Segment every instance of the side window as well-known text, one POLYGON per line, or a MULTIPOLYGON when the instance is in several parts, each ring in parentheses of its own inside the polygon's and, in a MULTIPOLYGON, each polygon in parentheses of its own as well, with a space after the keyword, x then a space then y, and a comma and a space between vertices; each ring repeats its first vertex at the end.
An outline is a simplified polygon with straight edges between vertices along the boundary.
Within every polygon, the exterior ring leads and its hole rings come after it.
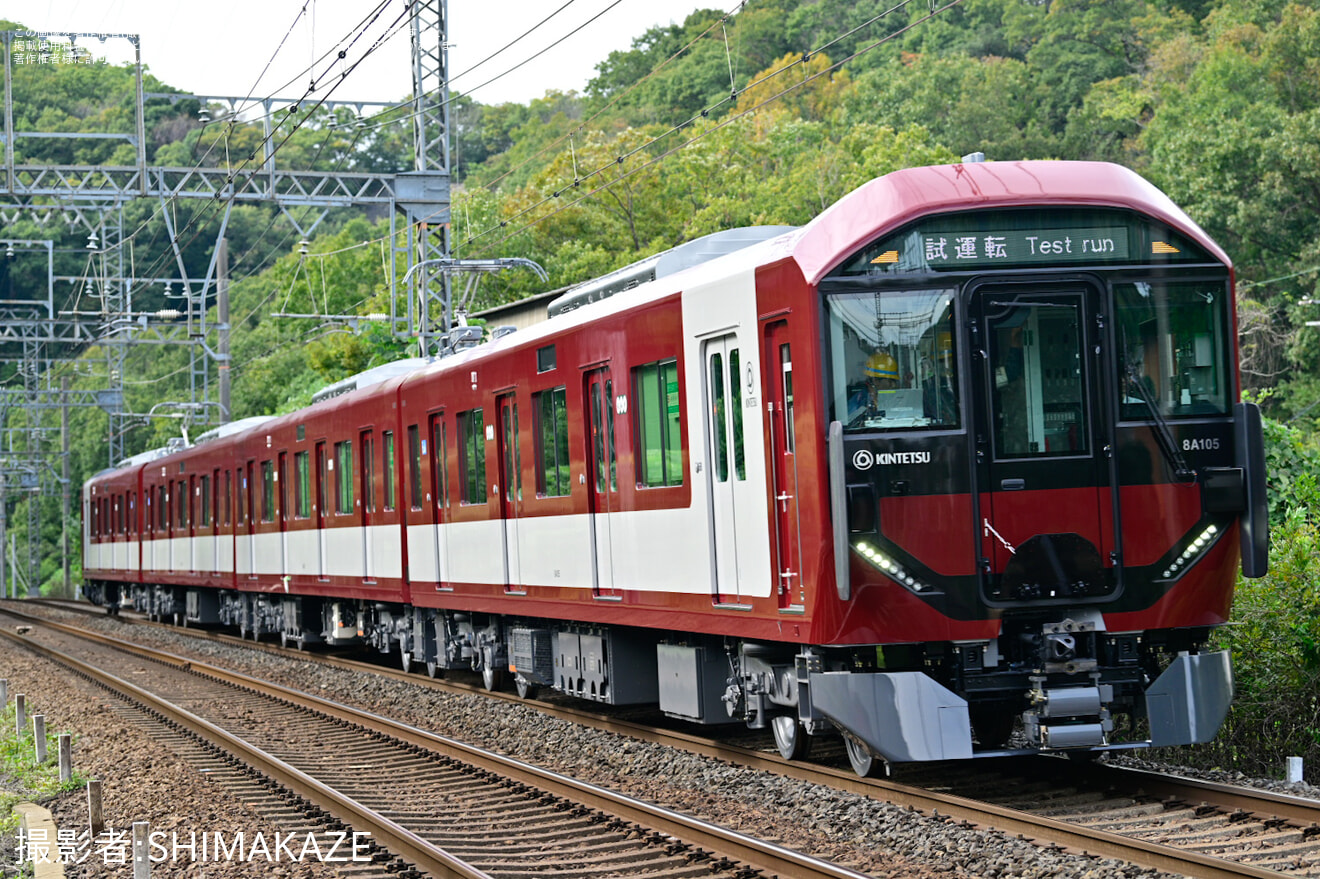
POLYGON ((392 431, 384 431, 382 437, 382 467, 384 479, 384 510, 395 510, 396 477, 395 462, 395 450, 394 435, 392 431))
POLYGON ((231 524, 232 508, 232 471, 226 469, 224 477, 223 518, 223 524, 227 526, 231 524))
POLYGON ((682 484, 682 454, 680 429, 681 401, 676 360, 669 360, 648 364, 634 369, 638 445, 638 483, 646 487, 675 486, 682 484))
POLYGON ((309 518, 311 511, 311 492, 309 451, 295 452, 294 460, 295 498, 294 518, 309 518))
POLYGON ((181 480, 176 484, 176 524, 179 529, 186 529, 188 526, 188 511, 191 504, 191 498, 188 489, 188 482, 181 480))
POLYGON ((568 451, 568 428, 566 406, 566 391, 564 386, 535 394, 537 454, 537 492, 543 496, 565 496, 571 493, 568 451))
POLYGON ((336 487, 336 512, 342 515, 352 513, 354 505, 352 445, 351 441, 344 441, 335 444, 335 465, 337 470, 336 487))
POLYGON ((157 531, 164 532, 168 530, 169 521, 167 504, 168 500, 168 492, 166 484, 157 486, 157 531))
POLYGON ((447 437, 446 426, 441 415, 432 416, 431 425, 431 457, 433 492, 437 505, 447 507, 449 503, 447 460, 447 437))
POLYGON ((261 521, 266 522, 275 522, 275 485, 274 468, 271 460, 261 461, 262 485, 262 502, 261 521))
POLYGON ((415 510, 421 509, 423 505, 423 499, 421 465, 422 451, 418 425, 412 425, 407 428, 407 436, 409 452, 410 507, 415 510))
POLYGON ((487 502, 485 487, 485 445, 483 412, 481 407, 458 414, 458 422, 461 464, 461 503, 466 504, 483 504, 487 502))
POLYGON ((364 510, 369 513, 376 511, 376 492, 374 482, 374 437, 370 431, 364 431, 361 435, 361 451, 362 475, 361 479, 364 510))
POLYGON ((203 527, 208 527, 211 523, 211 484, 209 475, 202 475, 200 478, 200 512, 199 525, 203 527))

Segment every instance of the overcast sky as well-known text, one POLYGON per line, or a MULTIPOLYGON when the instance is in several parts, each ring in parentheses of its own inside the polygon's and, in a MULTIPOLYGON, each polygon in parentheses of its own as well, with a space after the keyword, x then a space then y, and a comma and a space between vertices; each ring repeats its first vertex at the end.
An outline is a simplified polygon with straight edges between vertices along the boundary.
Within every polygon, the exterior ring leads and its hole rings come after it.
MULTIPOLYGON (((194 94, 297 97, 308 87, 308 66, 343 37, 356 32, 376 7, 376 0, 0 0, 0 17, 39 31, 141 35, 142 62, 163 82, 194 94)), ((732 8, 737 0, 666 0, 449 0, 449 64, 452 87, 484 103, 525 102, 552 89, 581 91, 610 50, 625 49, 650 26, 681 22, 694 8, 732 8), (473 67, 565 5, 562 11, 494 59, 473 67), (560 40, 559 45, 488 85, 481 85, 560 40)), ((333 90, 334 99, 393 102, 411 91, 408 31, 396 26, 392 35, 333 90)), ((404 14, 404 0, 387 0, 382 13, 338 64, 351 65, 404 14)), ((111 39, 102 44, 87 40, 94 54, 117 63, 134 59, 131 42, 111 39)), ((325 84, 339 79, 337 66, 325 84)))

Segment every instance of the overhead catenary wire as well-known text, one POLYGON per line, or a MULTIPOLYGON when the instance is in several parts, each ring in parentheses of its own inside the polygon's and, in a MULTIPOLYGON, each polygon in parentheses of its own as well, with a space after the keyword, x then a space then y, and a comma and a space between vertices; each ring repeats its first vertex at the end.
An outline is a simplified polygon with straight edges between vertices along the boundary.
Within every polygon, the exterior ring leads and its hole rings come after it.
MULTIPOLYGON (((717 27, 722 27, 727 19, 746 4, 741 1, 729 12, 717 20, 641 79, 635 83, 586 121, 489 183, 493 185, 528 164, 536 158, 568 141, 630 92, 711 33, 717 27)), ((913 0, 901 1, 818 46, 803 52, 799 58, 750 82, 741 89, 743 93, 808 62, 812 57, 821 54, 840 42, 909 5, 913 0)), ((729 96, 703 108, 695 115, 674 125, 635 148, 617 156, 610 162, 579 177, 570 185, 575 188, 672 135, 679 132, 727 104, 737 100, 739 90, 732 88, 729 96)), ((958 3, 954 2, 933 10, 927 15, 869 45, 801 82, 772 96, 754 107, 720 123, 713 131, 818 78, 920 24, 958 3)), ((506 227, 512 221, 559 197, 563 193, 561 189, 490 228, 467 238, 466 243, 470 245, 480 238, 506 227)), ((528 224, 510 233, 495 243, 503 243, 533 224, 528 224)), ((613 184, 608 184, 587 193, 587 197, 597 194, 613 184)), ((702 138, 704 134, 681 144, 679 149, 702 138)), ((561 209, 539 218, 538 222, 560 213, 561 209)), ((677 150, 669 150, 657 158, 664 158, 677 150)), ((565 206, 570 207, 579 203, 580 199, 565 206)), ((640 167, 648 167, 654 160, 640 167)))
MULTIPOLYGON (((729 116, 693 137, 655 156, 648 161, 622 173, 613 180, 585 193, 580 197, 545 215, 510 232, 490 246, 501 244, 534 225, 560 213, 605 190, 617 183, 739 120, 780 98, 836 70, 844 64, 886 43, 962 2, 962 0, 951 0, 918 19, 752 106, 741 112, 729 116)), ((635 155, 649 149, 666 138, 690 126, 730 100, 737 100, 735 95, 704 109, 700 113, 635 147, 616 156, 613 160, 521 210, 512 216, 468 239, 468 244, 507 227, 511 223, 559 197, 569 188, 576 189, 585 181, 593 179, 635 155)), ((804 65, 822 49, 803 53, 802 57, 749 84, 742 91, 746 91, 800 65, 804 65)), ((902 0, 885 12, 826 44, 830 46, 860 29, 910 4, 913 0, 902 0)))
MULTIPOLYGON (((271 155, 275 154, 287 144, 291 138, 302 126, 314 111, 327 101, 334 89, 343 82, 345 78, 373 52, 383 45, 387 37, 373 43, 361 57, 357 59, 349 69, 341 74, 336 82, 330 86, 330 90, 315 102, 311 110, 304 116, 303 121, 295 124, 272 148, 271 155)), ((175 238, 180 240, 185 233, 193 229, 205 211, 205 207, 194 215, 186 225, 176 233, 175 238)), ((234 174, 240 174, 255 157, 255 150, 247 159, 231 172, 231 179, 234 174)), ((386 4, 382 2, 374 15, 363 28, 358 37, 379 17, 386 4)), ((390 25, 390 36, 398 32, 397 27, 400 21, 408 14, 406 10, 390 25)), ((279 132, 278 126, 272 130, 272 134, 258 145, 257 150, 263 146, 279 132)), ((168 255, 161 255, 152 270, 170 259, 168 255)), ((200 232, 198 229, 188 241, 179 246, 183 247, 189 246, 200 232)), ((217 205, 223 201, 218 192, 216 196, 209 204, 217 205)), ((177 196, 170 198, 171 203, 177 201, 177 196)), ((230 125, 232 130, 233 121, 230 125)))
MULTIPOLYGON (((349 47, 355 44, 372 24, 379 18, 390 0, 381 0, 369 15, 356 26, 356 35, 350 34, 336 42, 336 46, 342 45, 344 41, 352 37, 349 41, 349 47)), ((253 149, 246 160, 235 169, 231 169, 231 177, 235 174, 241 173, 255 158, 257 151, 261 150, 273 139, 287 121, 291 120, 292 114, 287 114, 285 119, 272 126, 271 133, 260 141, 253 149)), ((354 68, 375 51, 398 31, 394 30, 376 41, 354 64, 354 68)), ((155 211, 142 222, 136 230, 115 246, 120 246, 127 240, 131 240, 143 231, 160 212, 163 206, 155 211)), ((204 167, 203 163, 219 143, 218 139, 213 141, 200 160, 193 165, 191 171, 197 171, 204 167)), ((233 132, 238 114, 237 112, 228 121, 224 137, 233 132)), ((397 27, 399 22, 407 13, 405 12, 390 25, 392 29, 397 27)), ((178 201, 179 195, 170 196, 169 203, 173 204, 178 201)), ((347 71, 340 76, 336 86, 347 76, 347 71)), ((292 130, 296 131, 301 127, 302 123, 296 123, 292 130)), ((310 93, 305 92, 300 100, 305 100, 310 93)), ((322 56, 320 60, 324 60, 333 49, 322 56)), ((315 105, 319 107, 326 99, 324 98, 315 105)), ((310 113, 304 116, 303 123, 309 117, 310 113)), ((280 144, 287 143, 288 136, 280 144)), ((285 44, 282 40, 280 48, 285 44)), ((161 259, 167 261, 168 256, 161 259)), ((181 232, 176 237, 181 237, 181 232)), ((339 50, 343 53, 347 50, 339 50)), ((278 151, 278 147, 272 153, 278 151)))
MULTIPOLYGON (((376 40, 368 50, 363 54, 362 58, 357 59, 348 69, 341 72, 338 78, 331 86, 331 92, 335 88, 367 57, 385 43, 385 41, 399 32, 399 23, 404 17, 402 15, 391 24, 389 32, 384 36, 376 40)), ((121 239, 116 246, 121 247, 128 246, 131 254, 132 250, 131 246, 135 237, 141 233, 143 229, 147 228, 153 218, 159 215, 160 211, 173 207, 177 204, 178 196, 173 196, 167 202, 163 201, 161 206, 131 234, 121 239)), ((371 16, 364 20, 365 24, 360 25, 358 32, 349 42, 350 47, 360 39, 367 30, 380 16, 384 9, 386 3, 382 2, 377 8, 371 16)), ((175 239, 181 238, 183 234, 191 229, 196 225, 201 215, 205 213, 205 208, 197 212, 185 227, 178 232, 175 239)), ((352 140, 344 156, 340 160, 339 164, 342 166, 347 159, 361 134, 360 131, 352 140)), ((154 274, 163 262, 168 262, 170 257, 167 253, 158 258, 157 262, 152 266, 152 270, 147 273, 149 275, 154 274)), ((333 129, 327 132, 327 137, 322 142, 317 152, 318 157, 323 152, 333 135, 333 129)), ((269 231, 269 230, 278 220, 279 215, 275 214, 272 218, 271 222, 258 238, 259 242, 269 231)), ((197 230, 188 241, 181 244, 182 249, 188 247, 201 231, 197 230)), ((292 134, 292 130, 275 148, 274 153, 286 143, 292 134)), ((295 125, 293 129, 295 131, 299 129, 307 120, 311 114, 309 111, 302 121, 295 125)), ((79 299, 86 287, 86 283, 77 286, 76 294, 79 299)), ((92 266, 92 272, 88 272, 84 276, 85 281, 95 271, 94 266, 92 266)), ((232 131, 234 123, 232 119, 229 125, 229 130, 232 131)), ((317 107, 327 99, 323 98, 317 103, 317 107)), ((340 40, 336 45, 341 45, 347 37, 340 40)), ((104 251, 97 254, 104 260, 104 251)), ((345 56, 342 50, 339 55, 341 59, 345 56)), ((89 263, 93 261, 93 256, 89 256, 89 263)), ((200 168, 203 166, 199 163, 195 168, 200 168)), ((210 148, 214 149, 214 142, 210 148)), ((206 156, 211 152, 209 148, 206 156)), ((285 239, 289 236, 286 234, 285 239)))

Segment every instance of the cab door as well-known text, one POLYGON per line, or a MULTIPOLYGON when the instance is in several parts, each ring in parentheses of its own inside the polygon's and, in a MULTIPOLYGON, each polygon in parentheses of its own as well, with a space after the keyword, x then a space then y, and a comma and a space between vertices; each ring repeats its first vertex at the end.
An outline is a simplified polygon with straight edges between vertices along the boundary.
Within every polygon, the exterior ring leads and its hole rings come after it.
POLYGON ((1116 589, 1112 565, 1114 503, 1105 448, 1112 447, 1112 430, 1100 401, 1100 326, 1095 318, 1103 291, 1083 280, 1048 285, 995 283, 972 286, 975 347, 983 353, 981 381, 985 392, 977 413, 980 530, 986 599, 991 602, 1044 602, 1106 597, 1116 589))
POLYGON ((769 425, 774 532, 777 563, 776 572, 778 601, 780 609, 801 608, 805 600, 802 588, 795 417, 792 354, 787 321, 771 323, 765 330, 765 348, 762 358, 766 410, 769 425))

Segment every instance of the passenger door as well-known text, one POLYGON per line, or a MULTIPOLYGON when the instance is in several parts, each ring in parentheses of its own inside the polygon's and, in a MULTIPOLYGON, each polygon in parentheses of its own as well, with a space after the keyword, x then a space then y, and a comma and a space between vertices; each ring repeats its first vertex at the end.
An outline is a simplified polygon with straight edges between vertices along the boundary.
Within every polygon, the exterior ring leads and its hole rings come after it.
POLYGON ((362 573, 364 581, 370 583, 375 581, 375 567, 374 563, 375 549, 372 529, 375 511, 374 461, 374 437, 372 429, 361 430, 357 452, 358 456, 360 523, 363 562, 362 573))
POLYGON ((588 421, 587 477, 589 484, 589 514, 593 564, 593 585, 595 597, 618 600, 622 595, 615 589, 611 514, 619 508, 615 438, 615 399, 610 369, 606 367, 590 371, 586 377, 588 421))
POLYGON ((444 588, 444 579, 448 572, 448 543, 449 499, 447 441, 447 428, 443 411, 430 416, 431 436, 430 463, 432 476, 433 518, 432 534, 435 563, 435 581, 437 589, 444 588))
POLYGON ((520 459, 518 409, 514 393, 498 397, 497 406, 499 422, 497 430, 498 448, 499 496, 505 566, 505 592, 523 593, 520 557, 520 518, 522 506, 522 479, 520 459))
POLYGON ((711 500, 712 546, 714 565, 714 594, 717 602, 740 603, 744 600, 739 565, 739 510, 744 507, 749 512, 754 508, 748 496, 744 440, 742 383, 743 361, 736 333, 705 341, 703 348, 704 376, 709 469, 707 477, 711 500))
POLYGON ((327 480, 328 471, 326 442, 322 440, 315 443, 315 473, 314 512, 317 548, 317 577, 323 580, 327 578, 326 509, 328 501, 327 480))

